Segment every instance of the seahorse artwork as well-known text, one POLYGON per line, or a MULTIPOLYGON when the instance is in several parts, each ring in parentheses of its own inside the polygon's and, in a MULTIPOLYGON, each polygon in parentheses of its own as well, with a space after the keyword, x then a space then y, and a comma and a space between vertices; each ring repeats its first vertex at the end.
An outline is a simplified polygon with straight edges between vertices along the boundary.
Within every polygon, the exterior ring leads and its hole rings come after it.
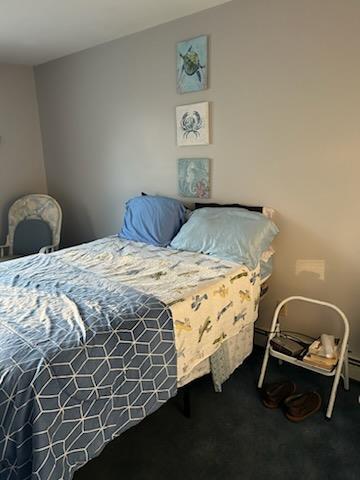
POLYGON ((219 321, 221 317, 225 314, 228 309, 233 306, 233 301, 230 301, 228 304, 221 309, 217 316, 217 320, 219 321))

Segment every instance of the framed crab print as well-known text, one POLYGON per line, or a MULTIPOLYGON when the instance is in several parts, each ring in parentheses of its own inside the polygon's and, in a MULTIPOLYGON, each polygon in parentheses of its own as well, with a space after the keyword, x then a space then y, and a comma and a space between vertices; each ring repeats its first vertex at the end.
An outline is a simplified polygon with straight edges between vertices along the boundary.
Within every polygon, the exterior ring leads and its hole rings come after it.
POLYGON ((209 102, 202 102, 194 104, 184 105, 176 107, 176 117, 177 139, 177 146, 184 146, 208 145, 210 140, 209 137, 209 102))
POLYGON ((183 93, 194 92, 206 89, 208 82, 208 38, 205 34, 194 38, 177 43, 176 56, 177 54, 177 89, 178 93, 183 93))
POLYGON ((181 196, 195 198, 209 198, 210 187, 209 166, 209 159, 205 158, 182 158, 178 160, 178 191, 181 196))

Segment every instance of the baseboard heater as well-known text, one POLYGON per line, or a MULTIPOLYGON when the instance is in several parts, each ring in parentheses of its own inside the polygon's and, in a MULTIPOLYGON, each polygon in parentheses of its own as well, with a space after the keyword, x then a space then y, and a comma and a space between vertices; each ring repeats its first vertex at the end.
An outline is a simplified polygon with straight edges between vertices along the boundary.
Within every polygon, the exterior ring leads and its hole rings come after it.
POLYGON ((350 353, 349 358, 349 377, 360 382, 360 358, 353 356, 350 353))

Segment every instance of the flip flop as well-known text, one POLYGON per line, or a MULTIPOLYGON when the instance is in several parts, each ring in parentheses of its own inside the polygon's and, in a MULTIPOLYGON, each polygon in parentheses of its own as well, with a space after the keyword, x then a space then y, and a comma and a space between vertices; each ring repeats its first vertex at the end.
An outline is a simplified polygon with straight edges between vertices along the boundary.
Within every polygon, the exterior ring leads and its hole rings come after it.
POLYGON ((266 385, 264 387, 262 390, 262 402, 267 408, 274 409, 278 408, 282 404, 285 399, 295 393, 296 389, 296 385, 290 381, 285 381, 283 382, 278 382, 266 385))
POLYGON ((299 422, 320 410, 322 402, 321 396, 316 392, 307 392, 289 396, 284 402, 285 414, 288 419, 294 422, 299 422))

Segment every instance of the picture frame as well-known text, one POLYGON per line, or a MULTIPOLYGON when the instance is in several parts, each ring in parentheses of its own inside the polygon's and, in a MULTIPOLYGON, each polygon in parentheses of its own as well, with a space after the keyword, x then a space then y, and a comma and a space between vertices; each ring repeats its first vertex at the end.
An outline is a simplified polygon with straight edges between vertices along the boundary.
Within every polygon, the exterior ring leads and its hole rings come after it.
POLYGON ((210 163, 208 158, 180 158, 178 161, 178 192, 180 196, 191 198, 209 198, 210 194, 210 163))
POLYGON ((208 88, 208 35, 201 35, 196 37, 178 42, 176 48, 176 59, 177 81, 177 92, 181 94, 200 91, 208 88))
POLYGON ((176 122, 177 144, 179 146, 186 146, 207 145, 210 143, 209 120, 209 102, 202 102, 185 105, 176 106, 176 122))

